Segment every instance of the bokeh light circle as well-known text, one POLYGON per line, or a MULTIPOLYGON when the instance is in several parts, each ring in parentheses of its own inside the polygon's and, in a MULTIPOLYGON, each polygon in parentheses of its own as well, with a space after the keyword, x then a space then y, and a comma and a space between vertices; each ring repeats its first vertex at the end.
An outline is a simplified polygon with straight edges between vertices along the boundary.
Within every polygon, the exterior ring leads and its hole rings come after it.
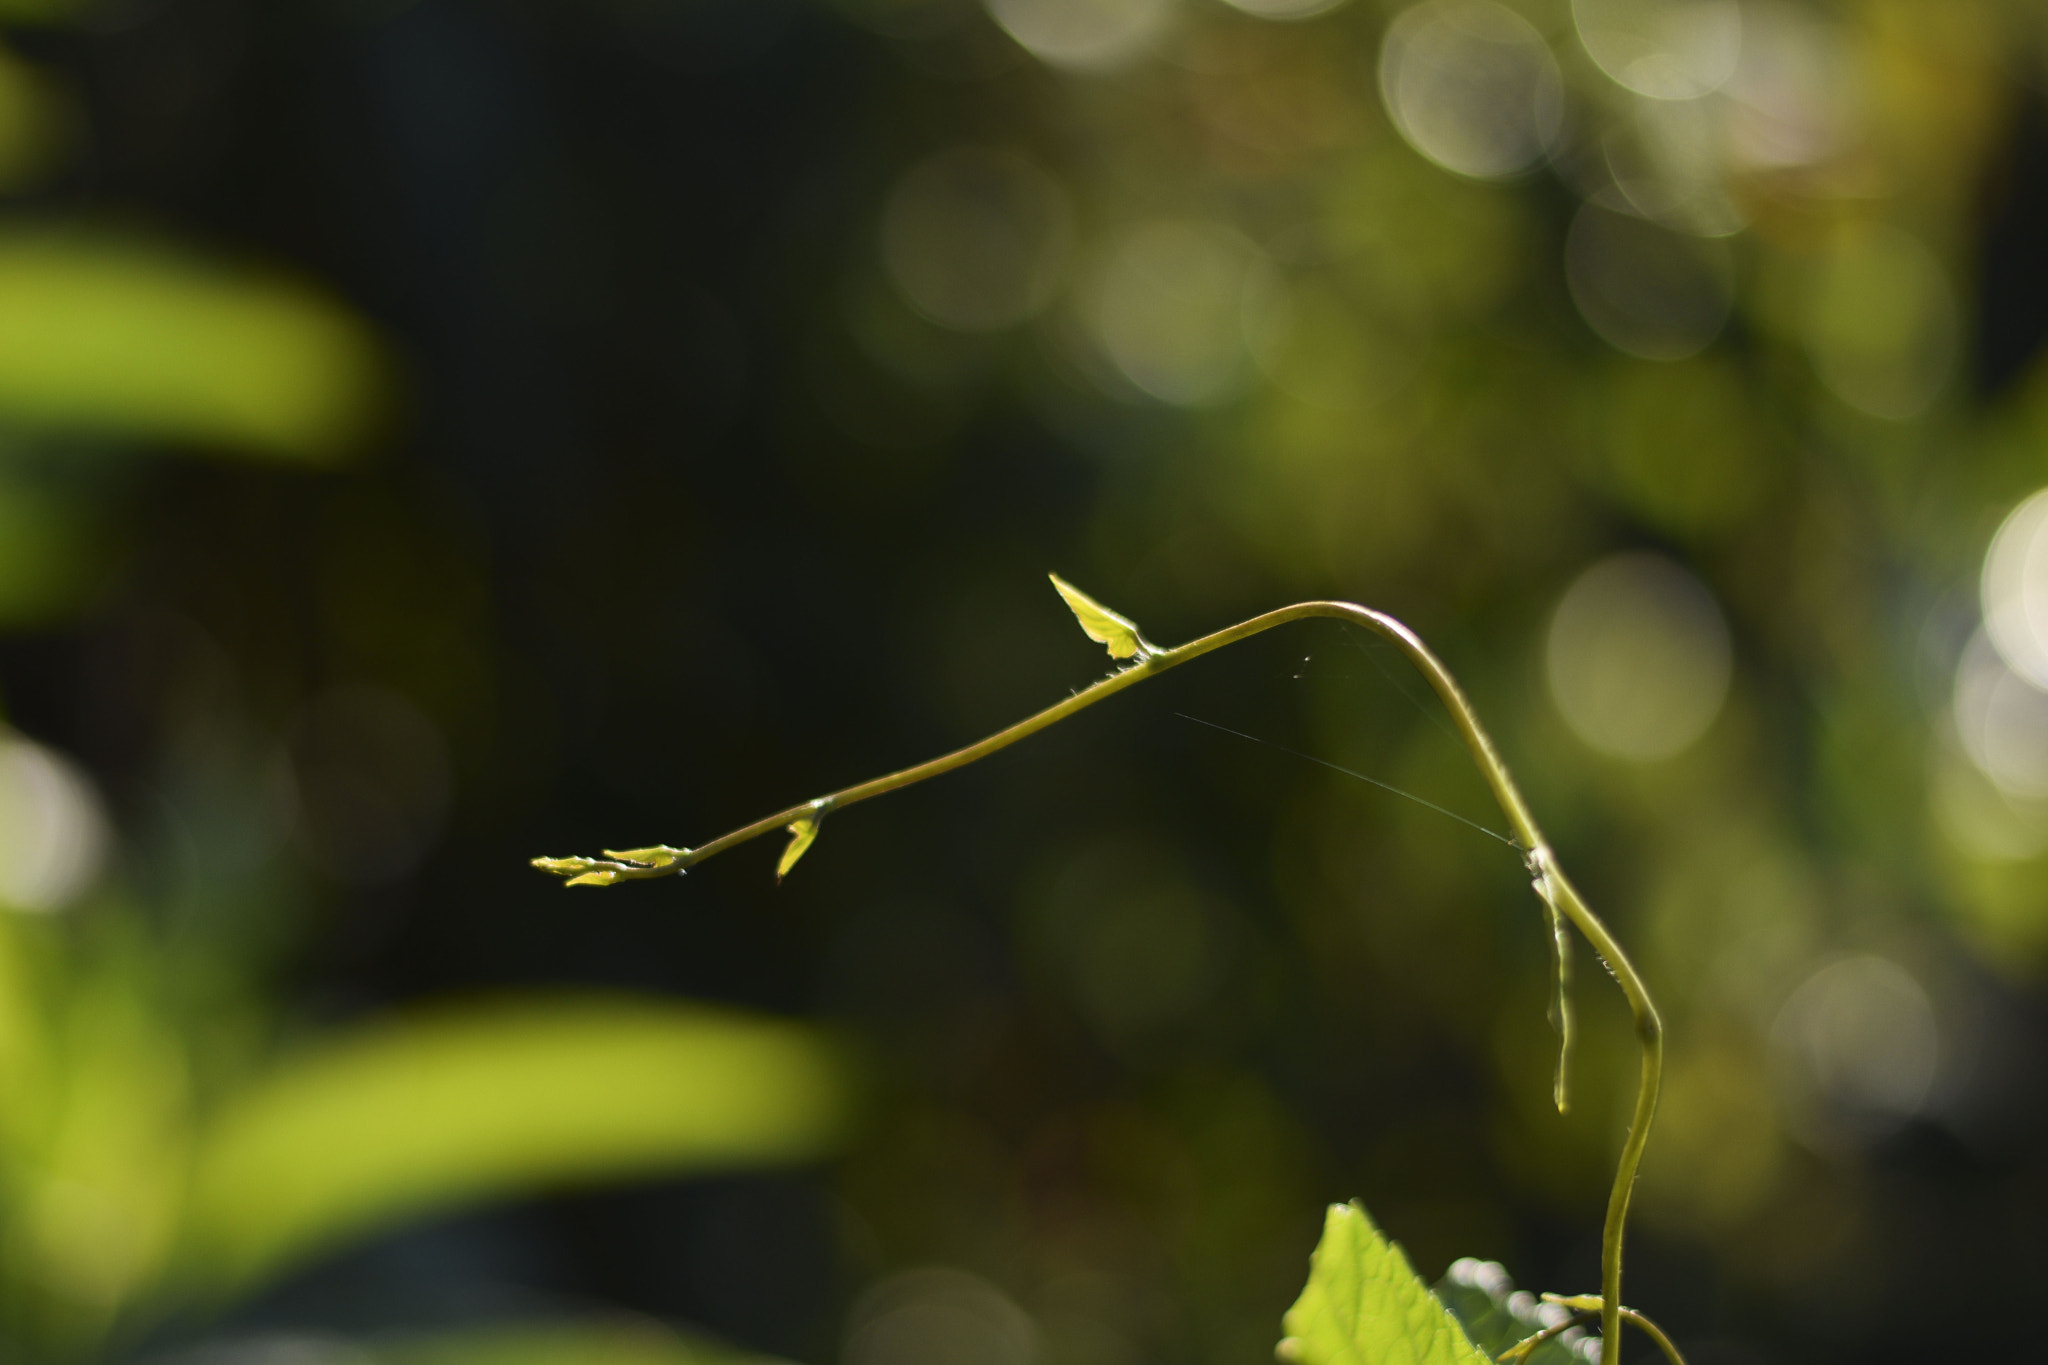
POLYGON ((1875 954, 1857 954, 1820 967, 1788 997, 1772 1028, 1772 1046, 1780 1079, 1788 1085, 1787 1106, 1799 1134, 1810 1142, 1826 1139, 1841 1128, 1866 1137, 1888 1130, 1922 1110, 1935 1078, 1939 1059, 1939 1031, 1933 1004, 1919 981, 1899 963, 1875 954))
POLYGON ((1857 85, 1839 29, 1806 6, 1775 0, 1750 0, 1744 7, 1741 56, 1736 74, 1724 91, 1724 149, 1734 166, 1763 171, 1809 166, 1835 154, 1852 133, 1851 94, 1857 85))
POLYGON ((1572 14, 1582 46, 1600 69, 1614 81, 1634 93, 1660 100, 1689 100, 1717 91, 1735 74, 1742 50, 1742 12, 1735 0, 1572 0, 1572 14))
POLYGON ((1048 65, 1075 71, 1106 71, 1125 65, 1148 53, 1165 32, 1174 16, 1174 0, 984 0, 985 7, 997 24, 1021 46, 1048 65))
POLYGON ((1680 235, 1647 221, 1587 204, 1576 215, 1566 241, 1566 276, 1571 295, 1585 321, 1603 339, 1621 351, 1646 359, 1669 362, 1702 352, 1723 329, 1731 313, 1734 296, 1733 269, 1725 243, 1680 235))
POLYGON ((1994 535, 1984 559, 1979 584, 1980 605, 1986 634, 2005 664, 2037 686, 2048 690, 2048 489, 2042 489, 2022 501, 2008 514, 1994 535))
POLYGON ((1960 742, 1973 763, 2007 796, 2028 799, 2048 799, 2048 693, 2009 667, 1981 631, 1974 635, 1958 661, 1952 700, 1952 714, 1960 742))
POLYGON ((1198 220, 1156 220, 1128 228, 1113 245, 1094 280, 1088 303, 1088 319, 1098 345, 1124 378, 1150 396, 1179 406, 1201 406, 1225 400, 1239 391, 1252 372, 1252 334, 1265 335, 1282 311, 1284 291, 1275 271, 1253 243, 1223 224, 1198 220))
POLYGON ((1937 827, 1954 847, 1976 861, 1991 863, 2026 862, 2048 850, 2048 803, 2017 798, 1994 783, 1972 758, 1938 745, 1930 756, 1929 805, 1937 827))
POLYGON ((1428 0, 1397 15, 1386 31, 1379 64, 1380 92, 1397 130, 1418 152, 1444 168, 1475 178, 1495 178, 1523 171, 1542 160, 1555 140, 1562 122, 1563 88, 1557 64, 1543 38, 1525 19, 1492 0, 1428 0))
POLYGON ((925 1267, 894 1274, 866 1292, 848 1315, 850 1325, 842 1358, 846 1365, 1032 1365, 1044 1354, 1039 1330, 1028 1314, 998 1288, 977 1276, 948 1267, 925 1267))
POLYGON ((1073 246, 1073 216, 1066 193, 1047 173, 1017 155, 991 149, 959 148, 930 157, 906 173, 890 193, 882 218, 880 240, 883 262, 892 282, 912 306, 936 323, 962 331, 990 331, 1013 325, 1037 311, 1053 293, 1073 246))
POLYGON ((1700 100, 1671 101, 1644 99, 1635 101, 1629 137, 1612 130, 1603 140, 1604 159, 1615 189, 1638 216, 1694 236, 1715 238, 1732 236, 1747 225, 1745 214, 1729 195, 1725 175, 1725 112, 1720 101, 1700 100))
POLYGON ((1299 21, 1318 17, 1345 5, 1350 0, 1226 0, 1234 8, 1257 17, 1282 21, 1299 21))
POLYGON ((1602 560, 1581 574, 1564 594, 1552 618, 1546 646, 1547 676, 1553 701, 1574 732, 1591 747, 1611 757, 1651 763, 1677 755, 1698 740, 1721 710, 1730 682, 1732 663, 1728 626, 1711 592, 1688 571, 1659 555, 1629 552, 1602 560))
POLYGON ((72 902, 92 883, 109 845, 108 825, 91 783, 60 755, 17 735, 0 732, 0 904, 19 910, 52 912, 72 902))

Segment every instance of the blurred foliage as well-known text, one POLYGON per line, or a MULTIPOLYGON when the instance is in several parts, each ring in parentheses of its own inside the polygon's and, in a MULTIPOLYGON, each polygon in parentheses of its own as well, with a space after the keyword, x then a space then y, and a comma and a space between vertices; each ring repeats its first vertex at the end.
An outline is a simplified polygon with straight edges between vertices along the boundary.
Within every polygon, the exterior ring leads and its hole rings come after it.
MULTIPOLYGON (((530 993, 333 1030, 263 1061, 275 1033, 232 944, 162 930, 131 876, 105 876, 106 823, 91 783, 49 750, 12 736, 0 743, 0 799, 9 827, 0 839, 0 1082, 8 1096, 0 1148, 0 1337, 12 1359, 94 1354, 179 1306, 243 1292, 332 1241, 450 1206, 606 1178, 806 1161, 834 1146, 848 1123, 845 1061, 811 1029, 653 999, 530 993), (76 927, 33 917, 66 908, 76 927)), ((355 311, 274 271, 205 261, 149 236, 17 220, 0 228, 0 427, 8 444, 0 480, 0 617, 18 626, 85 607, 119 539, 89 530, 103 486, 64 479, 64 462, 107 463, 109 439, 319 465, 360 455, 382 416, 389 384, 382 344, 355 311)), ((324 794, 311 782, 292 793, 332 874, 377 879, 421 852, 413 825, 437 825, 446 799, 439 733, 401 698, 358 687, 301 721, 299 773, 351 766, 324 794)), ((561 1326, 444 1335, 391 1349, 389 1359, 427 1362, 718 1361, 750 1359, 651 1327, 561 1326)), ((0 181, 17 187, 45 168, 58 98, 30 65, 0 59, 0 181)), ((281 770, 248 795, 267 804, 292 777, 281 770)))
POLYGON ((9 1327, 15 1350, 75 1348, 97 1340, 125 1310, 163 1311, 165 1290, 208 1298, 239 1290, 336 1238, 442 1207, 524 1190, 654 1171, 719 1169, 810 1158, 832 1146, 845 1124, 845 1076, 839 1058, 808 1030, 695 1007, 633 999, 525 999, 443 1006, 435 1012, 336 1033, 263 1066, 253 1065, 251 1001, 228 1002, 192 983, 222 966, 162 952, 112 906, 99 909, 93 944, 72 950, 34 921, 6 923, 4 1061, 8 1105, 4 1158, 9 1327))
MULTIPOLYGON (((1576 1316, 1515 1287, 1502 1265, 1465 1258, 1455 1262, 1432 1290, 1480 1350, 1496 1359, 1510 1348, 1546 1330, 1558 1328, 1576 1316)), ((1566 1327, 1521 1357, 1530 1365, 1569 1365, 1576 1353, 1583 1360, 1584 1328, 1566 1327)))
POLYGON ((744 1353, 677 1335, 650 1324, 628 1322, 622 1325, 511 1327, 400 1343, 368 1358, 396 1365, 772 1365, 768 1358, 744 1353))
MULTIPOLYGON (((870 1365, 1264 1359, 1329 1200, 1358 1194, 1427 1275, 1461 1255, 1502 1261, 1523 1284, 1586 1288, 1633 1063, 1620 1004, 1587 983, 1574 1114, 1552 1111, 1542 918, 1513 855, 1443 817, 1178 712, 1345 765, 1482 820, 1485 797, 1394 657, 1321 626, 1202 663, 975 770, 842 816, 784 889, 746 854, 590 908, 525 867, 543 849, 692 843, 811 792, 918 760, 1008 723, 1101 670, 1039 575, 1056 569, 1172 640, 1308 595, 1358 599, 1409 620, 1469 686, 1574 875, 1638 956, 1670 1016, 1669 1102, 1644 1175, 1629 1295, 1709 1359, 1819 1361, 2025 1351, 2007 1314, 1958 1319, 1954 1303, 2026 1299, 2041 1277, 2048 1010, 2048 573, 2028 495, 2047 481, 2048 28, 2027 0, 602 0, 264 6, 248 0, 8 5, 0 67, 0 606, 2 991, 0 1326, 17 1355, 386 1349, 631 1311, 784 1355, 870 1365), (663 998, 812 1018, 863 1037, 873 1093, 838 1162, 777 1180, 651 1177, 820 1152, 841 1084, 812 1035, 663 998), (545 1193, 602 1175, 614 1195, 545 1193)), ((649 1358, 689 1355, 649 1324, 649 1358)))
POLYGON ((226 1105, 200 1143, 188 1213, 195 1258, 203 1274, 239 1279, 315 1242, 433 1204, 593 1177, 809 1159, 829 1149, 845 1124, 841 1069, 814 1037, 794 1027, 646 1003, 551 1004, 535 1001, 508 1007, 470 1009, 331 1044, 226 1105))
POLYGON ((309 290, 180 261, 163 250, 45 233, 0 240, 0 287, 11 301, 0 342, 0 413, 14 429, 101 433, 200 443, 267 456, 325 461, 359 443, 377 389, 376 353, 367 330, 356 318, 309 290))

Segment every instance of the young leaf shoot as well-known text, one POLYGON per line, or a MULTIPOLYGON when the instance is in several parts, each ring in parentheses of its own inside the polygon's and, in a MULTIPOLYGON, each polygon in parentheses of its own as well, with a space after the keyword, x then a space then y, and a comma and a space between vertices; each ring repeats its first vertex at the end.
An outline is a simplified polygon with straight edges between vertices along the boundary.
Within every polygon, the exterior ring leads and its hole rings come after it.
POLYGON ((1070 608, 1089 638, 1105 645, 1112 659, 1145 658, 1152 652, 1134 622, 1102 605, 1055 574, 1049 574, 1052 583, 1070 608))
POLYGON ((806 816, 793 822, 787 827, 791 838, 778 862, 776 876, 778 883, 782 880, 815 841, 820 823, 816 817, 806 816))

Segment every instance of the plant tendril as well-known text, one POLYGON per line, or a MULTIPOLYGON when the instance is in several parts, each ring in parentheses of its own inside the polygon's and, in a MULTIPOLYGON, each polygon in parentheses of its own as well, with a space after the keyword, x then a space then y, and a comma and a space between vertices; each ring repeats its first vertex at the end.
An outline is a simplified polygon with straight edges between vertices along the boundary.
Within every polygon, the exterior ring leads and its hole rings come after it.
MULTIPOLYGON (((1639 1087, 1609 1199, 1602 1235, 1600 1311, 1605 1365, 1619 1365, 1622 1261, 1627 1213, 1658 1102, 1663 1058, 1662 1023, 1645 984, 1613 934, 1586 904, 1559 867, 1501 757, 1450 672, 1408 627, 1386 614, 1350 602, 1312 601, 1277 609, 1171 649, 1144 644, 1128 666, 1013 725, 943 756, 820 797, 835 810, 948 773, 995 753, 1161 672, 1282 625, 1311 618, 1333 618, 1368 628, 1396 645, 1436 692, 1514 832, 1513 844, 1526 851, 1538 893, 1551 917, 1568 920, 1591 945, 1624 994, 1632 1014, 1640 1053, 1639 1087)), ((674 875, 725 850, 815 816, 818 806, 807 801, 765 817, 693 849, 660 849, 654 860, 533 859, 534 865, 584 885, 674 875)), ((1075 608, 1091 638, 1117 634, 1075 608)), ((1141 642, 1134 625, 1099 608, 1104 619, 1141 642)), ((1062 596, 1075 606, 1071 589, 1061 584, 1062 596)), ((1674 1361, 1677 1353, 1653 1331, 1674 1361)))

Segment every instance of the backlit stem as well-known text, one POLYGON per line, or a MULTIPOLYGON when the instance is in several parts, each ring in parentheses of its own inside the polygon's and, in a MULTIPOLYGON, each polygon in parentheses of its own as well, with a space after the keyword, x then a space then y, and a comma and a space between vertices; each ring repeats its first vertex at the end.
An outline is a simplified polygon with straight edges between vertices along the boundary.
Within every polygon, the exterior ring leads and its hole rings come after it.
POLYGON ((1441 699, 1522 847, 1539 896, 1576 926, 1613 975, 1629 1004, 1641 1053, 1640 1086, 1620 1157, 1603 1230, 1600 1309, 1606 1365, 1619 1365, 1622 1257, 1627 1212, 1656 1109, 1662 1070, 1662 1025, 1647 989, 1625 952, 1559 868, 1509 772, 1468 701, 1446 668, 1412 631, 1390 616, 1356 604, 1317 600, 1281 608, 1172 649, 1146 648, 1132 664, 1058 703, 977 742, 928 761, 771 814, 693 849, 661 849, 657 860, 642 861, 623 854, 602 859, 535 859, 546 870, 611 872, 616 879, 643 879, 676 873, 717 854, 827 810, 833 811, 948 773, 989 756, 1157 674, 1273 628, 1308 618, 1334 618, 1363 626, 1392 641, 1428 681, 1441 699))

